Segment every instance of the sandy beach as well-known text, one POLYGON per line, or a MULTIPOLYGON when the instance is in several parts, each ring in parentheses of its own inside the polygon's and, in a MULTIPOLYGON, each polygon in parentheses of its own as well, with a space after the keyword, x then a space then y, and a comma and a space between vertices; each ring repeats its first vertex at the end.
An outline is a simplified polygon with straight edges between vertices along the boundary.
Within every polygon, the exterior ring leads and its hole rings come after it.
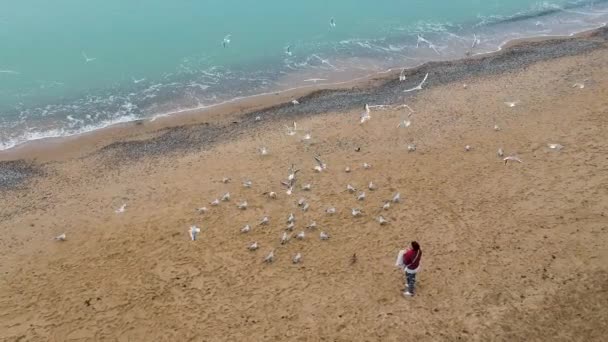
POLYGON ((0 154, 0 341, 581 341, 603 341, 608 333, 608 102, 608 29, 602 29, 577 37, 512 44, 499 53, 451 62, 431 63, 409 71, 405 82, 398 82, 399 72, 332 89, 280 94, 197 113, 125 125, 80 137, 34 144, 0 154), (420 242, 424 255, 415 298, 403 298, 403 273, 394 266, 396 254, 412 240, 420 242), (296 215, 294 234, 304 231, 307 237, 280 244, 289 213, 296 215), (292 165, 299 169, 293 194, 288 195, 282 183, 292 165), (372 105, 371 120, 361 125, 359 119, 364 103, 372 105), (506 163, 496 154, 499 148, 523 161, 506 163), (380 207, 398 191, 403 199, 385 211, 380 207), (367 194, 363 202, 345 189, 348 183, 367 194), (202 229, 197 241, 190 241, 187 229, 194 224, 202 229), (328 166, 322 173, 313 171, 317 154, 328 166), (215 206, 209 204, 228 191, 232 198, 215 206), (428 79, 420 91, 402 92, 418 85, 428 72, 428 79), (297 121, 297 133, 290 137, 284 127, 297 121), (262 258, 273 249, 276 261, 267 265, 262 258), (311 207, 305 212, 296 203, 303 197, 311 207), (362 208, 363 216, 352 218, 351 208, 362 208), (375 219, 382 214, 390 223, 381 226, 375 219), (302 263, 292 264, 294 254, 302 253, 302 263), (68 240, 55 242, 54 237, 65 232, 68 240), (253 242, 260 243, 257 252, 246 249, 253 242), (249 202, 246 211, 235 207, 242 201, 249 202), (270 225, 258 225, 264 216, 270 217, 270 225), (328 232, 330 240, 321 241, 319 232, 328 232), (404 119, 411 121, 410 127, 397 127, 404 119), (248 234, 239 230, 248 223, 252 228, 248 234), (324 211, 331 206, 338 211, 331 216, 324 211), (260 147, 268 148, 268 156, 259 154, 260 147), (408 152, 408 144, 416 144, 416 151, 408 152), (276 200, 263 194, 276 191, 276 200), (317 229, 305 228, 315 220, 317 229), (241 185, 250 179, 251 189, 241 185), (367 190, 370 181, 378 188, 367 190), (125 203, 125 212, 115 212, 125 203), (301 190, 309 182, 312 190, 301 190))

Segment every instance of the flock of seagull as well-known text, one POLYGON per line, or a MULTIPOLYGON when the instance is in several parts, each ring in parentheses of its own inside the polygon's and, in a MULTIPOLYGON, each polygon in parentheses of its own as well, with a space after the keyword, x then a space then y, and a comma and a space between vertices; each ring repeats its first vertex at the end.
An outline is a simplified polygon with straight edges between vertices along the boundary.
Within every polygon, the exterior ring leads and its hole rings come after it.
MULTIPOLYGON (((296 218, 293 212, 287 216, 285 223, 285 229, 279 241, 281 245, 288 243, 291 239, 304 240, 307 235, 305 229, 292 236, 296 225, 296 218)), ((370 120, 372 108, 390 108, 394 109, 405 108, 409 110, 408 118, 414 113, 413 109, 406 104, 396 106, 382 105, 374 105, 364 104, 364 110, 360 115, 360 124, 364 124, 370 120)), ((285 192, 289 197, 293 194, 298 178, 299 169, 293 165, 289 168, 287 178, 280 182, 285 188, 285 192)), ((346 192, 354 194, 357 201, 363 201, 367 198, 365 191, 360 191, 351 184, 346 184, 346 192)), ((506 155, 503 149, 499 147, 497 154, 505 163, 511 162, 524 163, 517 155, 506 155)), ((391 199, 384 202, 380 210, 388 211, 393 204, 401 203, 401 195, 398 191, 391 199)), ((328 165, 318 156, 314 156, 315 164, 313 170, 317 173, 325 173, 328 165)), ((216 207, 222 203, 231 201, 231 194, 227 191, 224 195, 211 201, 210 206, 216 207)), ((202 229, 194 225, 187 230, 192 241, 196 241, 202 229)), ((311 206, 306 199, 302 197, 295 203, 305 213, 311 206)), ((429 76, 427 72, 421 82, 415 87, 403 91, 407 92, 422 90, 429 76)), ((298 130, 297 123, 293 122, 292 126, 285 126, 288 136, 296 136, 298 130)), ((262 260, 267 263, 272 263, 275 259, 275 249, 271 249, 262 260)), ((561 151, 565 146, 555 143, 546 144, 550 150, 561 151)), ((250 251, 257 251, 261 246, 257 241, 253 241, 246 248, 250 251)), ((363 213, 361 208, 351 208, 351 217, 360 217, 363 213)), ((244 200, 236 203, 237 210, 247 210, 248 202, 244 200)), ((270 222, 270 216, 263 216, 259 222, 258 226, 268 226, 270 222)), ((410 119, 404 119, 396 127, 401 128, 408 128, 411 124, 410 119)), ((279 196, 273 191, 267 191, 262 194, 268 198, 275 200, 279 196)), ((381 226, 390 223, 384 216, 380 215, 375 219, 381 226)), ((302 262, 302 255, 299 251, 292 258, 292 262, 296 264, 302 262)), ((252 226, 248 224, 240 229, 240 234, 246 234, 252 231, 252 226)), ((330 235, 325 231, 321 231, 318 238, 323 241, 330 239, 330 235)), ((311 221, 305 228, 310 231, 317 229, 317 221, 311 221)), ((115 210, 115 214, 123 214, 126 210, 128 204, 124 204, 115 210)), ((338 210, 334 207, 330 207, 325 210, 325 215, 334 215, 338 210)), ((311 191, 312 187, 311 183, 305 183, 299 188, 303 191, 311 191)), ((259 147, 260 156, 265 156, 270 153, 266 147, 259 147)), ((250 180, 246 180, 241 184, 245 188, 251 188, 254 183, 250 180)), ((58 241, 66 241, 66 232, 53 238, 58 241)), ((373 182, 369 182, 366 189, 374 192, 377 188, 373 182)), ((517 106, 520 101, 503 102, 510 108, 517 106)), ((416 144, 408 144, 407 148, 408 152, 416 152, 416 144)), ((197 213, 204 214, 210 210, 206 207, 196 208, 197 213)), ((572 87, 582 89, 586 86, 582 83, 575 83, 572 87)), ((225 177, 220 181, 225 184, 231 182, 231 178, 225 177)), ((363 163, 362 168, 366 170, 371 168, 371 164, 363 163)), ((399 76, 399 81, 405 81, 403 70, 399 76)), ((350 173, 352 169, 348 166, 344 168, 344 173, 350 173)), ((302 140, 311 140, 310 134, 308 132, 302 140)), ((290 102, 294 105, 300 105, 299 101, 294 99, 290 102)), ((223 40, 227 45, 230 41, 230 35, 223 40)), ((466 153, 473 148, 469 145, 465 145, 466 153)), ((494 124, 494 130, 499 131, 500 127, 494 124)), ((419 42, 428 42, 419 36, 419 42)), ((258 115, 256 121, 262 120, 258 115)), ((356 255, 352 256, 356 261, 356 255)))

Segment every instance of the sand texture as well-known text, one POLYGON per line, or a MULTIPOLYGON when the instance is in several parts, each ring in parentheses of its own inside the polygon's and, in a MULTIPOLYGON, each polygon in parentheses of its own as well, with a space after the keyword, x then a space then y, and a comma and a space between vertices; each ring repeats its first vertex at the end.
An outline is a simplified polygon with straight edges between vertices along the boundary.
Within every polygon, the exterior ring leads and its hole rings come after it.
MULTIPOLYGON (((59 161, 4 163, 7 182, 0 189, 0 341, 585 341, 604 341, 608 335, 608 55, 604 41, 593 37, 579 41, 596 44, 591 50, 528 64, 523 67, 449 80, 417 92, 393 91, 389 97, 364 97, 373 107, 370 121, 359 124, 361 108, 345 104, 342 110, 318 110, 314 115, 276 115, 242 130, 229 123, 208 126, 200 133, 188 125, 163 136, 165 150, 146 154, 159 146, 142 138, 137 144, 121 141, 95 152, 59 161), (402 297, 403 274, 393 266, 397 252, 415 238, 424 251, 416 298, 402 297), (305 239, 279 243, 291 212, 296 216, 294 234, 305 231, 305 239), (299 170, 292 196, 282 184, 292 163, 299 170), (499 148, 523 161, 505 164, 496 154, 499 148), (367 194, 363 202, 345 190, 348 183, 367 194), (385 211, 380 207, 398 191, 403 199, 385 211), (187 230, 192 224, 202 228, 198 241, 190 241, 187 230), (209 203, 228 191, 232 199, 215 207, 209 203), (328 165, 322 173, 314 172, 316 154, 328 165), (198 140, 197 147, 175 150, 185 139, 198 140), (291 137, 284 126, 295 120, 299 131, 291 137), (276 261, 267 265, 262 258, 273 249, 276 261), (305 213, 296 203, 302 197, 311 205, 305 213), (350 208, 362 208, 363 215, 354 219, 350 208), (53 241, 53 237, 65 231, 68 241, 53 241), (382 214, 390 223, 382 226, 375 219, 382 214), (249 203, 246 211, 235 208, 244 199, 249 203), (302 263, 292 264, 295 253, 302 253, 302 263), (246 249, 251 242, 260 243, 257 252, 246 249), (270 225, 258 225, 264 215, 270 217, 270 225), (264 145, 270 153, 263 157, 257 150, 264 145), (412 121, 410 127, 396 127, 405 119, 412 121), (554 143, 564 146, 559 152, 547 146, 554 143), (263 194, 271 190, 278 194, 275 200, 263 194), (337 214, 325 214, 328 207, 336 207, 337 214), (408 152, 407 144, 416 144, 416 152, 408 152), (321 230, 332 236, 321 242, 321 230), (209 210, 201 215, 195 209, 205 206, 209 210), (242 187, 245 180, 252 180, 252 188, 242 187), (366 188, 370 181, 378 187, 372 191, 366 188), (248 223, 252 232, 239 232, 248 223), (126 203, 124 214, 114 212, 126 203), (398 107, 406 102, 414 111, 398 107), (22 169, 31 177, 22 181, 22 169), (305 228, 315 220, 317 229, 305 228), (300 189, 310 182, 310 192, 300 189)), ((235 116, 237 121, 253 120, 254 114, 235 116)), ((420 73, 411 75, 407 82, 418 83, 420 73)))

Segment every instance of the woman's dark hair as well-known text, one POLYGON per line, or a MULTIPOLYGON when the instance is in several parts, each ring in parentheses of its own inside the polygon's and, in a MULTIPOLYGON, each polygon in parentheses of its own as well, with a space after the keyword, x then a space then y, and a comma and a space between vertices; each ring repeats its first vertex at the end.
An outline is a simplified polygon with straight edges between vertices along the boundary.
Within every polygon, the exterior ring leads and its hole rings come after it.
POLYGON ((413 250, 418 251, 420 249, 420 245, 415 241, 413 241, 412 240, 411 245, 413 249, 413 250))

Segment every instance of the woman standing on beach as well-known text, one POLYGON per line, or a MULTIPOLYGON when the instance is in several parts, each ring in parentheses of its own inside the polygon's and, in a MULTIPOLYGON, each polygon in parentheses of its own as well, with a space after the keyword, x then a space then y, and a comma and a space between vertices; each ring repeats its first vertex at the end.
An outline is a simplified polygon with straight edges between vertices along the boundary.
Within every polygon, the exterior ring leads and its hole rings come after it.
POLYGON ((416 276, 417 271, 418 273, 422 252, 420 246, 416 241, 411 241, 411 249, 408 249, 403 255, 403 267, 406 279, 406 291, 402 293, 405 296, 414 296, 416 276))

